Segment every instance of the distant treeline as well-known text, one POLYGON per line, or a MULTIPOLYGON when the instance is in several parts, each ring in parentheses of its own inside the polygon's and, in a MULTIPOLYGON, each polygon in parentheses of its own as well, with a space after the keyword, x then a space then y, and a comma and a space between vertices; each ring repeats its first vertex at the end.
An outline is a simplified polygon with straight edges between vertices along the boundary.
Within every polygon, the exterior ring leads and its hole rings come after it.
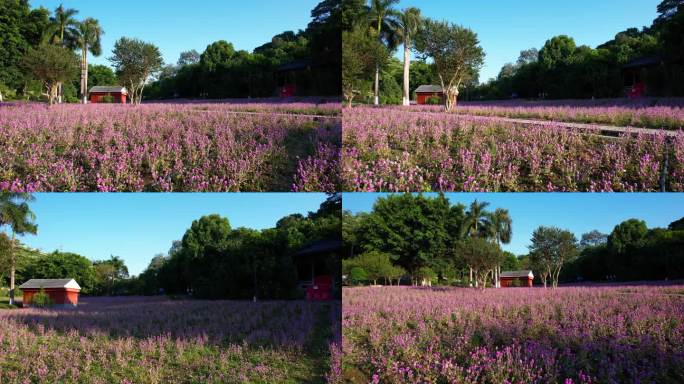
MULTIPOLYGON (((88 295, 155 295, 159 294, 180 295, 190 294, 194 297, 216 299, 250 299, 255 296, 261 299, 288 299, 301 297, 297 284, 296 253, 304 246, 314 241, 326 239, 339 239, 341 230, 341 199, 339 195, 331 195, 316 212, 311 212, 307 215, 293 214, 280 219, 275 227, 259 231, 246 228, 231 228, 228 219, 215 215, 208 215, 194 221, 181 240, 174 242, 168 254, 161 254, 154 257, 145 271, 138 276, 130 277, 127 267, 121 258, 114 256, 107 260, 94 262, 83 256, 72 253, 60 252, 45 254, 23 247, 18 254, 17 279, 19 284, 31 278, 75 278, 82 288, 82 293, 88 295)), ((9 279, 7 271, 0 267, 0 285, 6 285, 9 279)), ((339 260, 329 259, 330 267, 339 269, 339 260)))
POLYGON ((295 92, 297 96, 339 96, 341 92, 341 45, 340 24, 341 20, 339 0, 324 0, 311 11, 312 20, 306 29, 297 32, 289 31, 274 36, 271 41, 255 49, 252 53, 242 50, 236 51, 231 43, 221 40, 208 45, 204 52, 188 51, 182 54, 176 65, 166 65, 155 83, 151 84, 147 97, 160 99, 177 98, 229 98, 278 96, 278 90, 285 85, 296 84, 295 92))
MULTIPOLYGON (((221 298, 244 299, 253 298, 286 299, 298 297, 297 286, 298 279, 295 260, 296 254, 302 247, 314 241, 326 239, 339 239, 341 228, 341 196, 333 195, 315 212, 311 212, 306 216, 295 214, 284 217, 272 228, 259 231, 245 228, 232 229, 228 220, 217 215, 206 216, 194 221, 181 240, 174 243, 168 254, 155 257, 147 268, 137 279, 137 286, 135 290, 143 294, 185 294, 190 293, 195 297, 216 299, 221 298)), ((339 260, 330 259, 330 265, 339 264, 339 260)))
POLYGON ((343 236, 345 247, 342 266, 349 284, 407 282, 419 283, 427 279, 434 284, 451 285, 492 284, 494 271, 534 270, 536 284, 542 283, 541 277, 546 273, 553 283, 553 277, 562 282, 684 279, 684 218, 672 223, 666 228, 648 228, 643 220, 631 219, 617 225, 609 235, 595 230, 584 234, 578 241, 570 231, 554 227, 538 227, 530 240, 529 254, 517 256, 501 250, 499 245, 509 243, 513 235, 514 221, 506 209, 500 208, 490 211, 486 202, 475 201, 467 207, 461 204, 451 204, 445 195, 430 197, 418 194, 395 194, 377 199, 371 211, 355 214, 345 211, 343 215, 343 236))
POLYGON ((684 279, 684 218, 672 223, 666 228, 655 228, 649 229, 644 221, 636 219, 631 219, 618 224, 609 236, 596 231, 584 235, 581 242, 581 251, 578 257, 567 265, 562 275, 563 280, 568 281, 589 280, 593 281, 608 280, 628 281, 633 280, 643 280, 684 279))
POLYGON ((513 97, 526 98, 604 98, 625 96, 625 87, 632 84, 634 77, 645 84, 647 94, 654 96, 684 96, 684 0, 663 0, 657 8, 659 15, 650 27, 628 29, 617 34, 615 38, 594 48, 584 45, 578 47, 572 37, 563 35, 550 38, 540 50, 534 48, 522 51, 516 63, 508 63, 501 70, 497 78, 470 89, 464 95, 471 99, 504 99, 513 97), (636 64, 629 73, 622 67, 629 63, 636 64))
MULTIPOLYGON (((257 48, 252 53, 242 50, 236 51, 231 43, 221 40, 210 44, 201 54, 193 50, 183 52, 176 64, 166 64, 146 91, 145 98, 230 98, 279 96, 279 88, 287 84, 296 84, 296 96, 339 96, 341 92, 341 19, 340 0, 322 0, 311 12, 312 20, 305 30, 284 32, 273 37, 271 41, 257 48)), ((83 49, 77 44, 79 25, 74 17, 79 11, 58 7, 54 14, 42 7, 32 9, 28 0, 0 0, 0 92, 5 99, 40 99, 44 92, 42 82, 36 79, 26 70, 24 57, 30 51, 49 41, 57 41, 71 54, 83 49)), ((100 65, 89 67, 88 88, 97 85, 124 85, 109 67, 100 65)), ((72 81, 65 82, 60 93, 66 102, 78 102, 79 79, 75 76, 72 81)), ((98 39, 98 50, 94 55, 100 55, 98 39)))

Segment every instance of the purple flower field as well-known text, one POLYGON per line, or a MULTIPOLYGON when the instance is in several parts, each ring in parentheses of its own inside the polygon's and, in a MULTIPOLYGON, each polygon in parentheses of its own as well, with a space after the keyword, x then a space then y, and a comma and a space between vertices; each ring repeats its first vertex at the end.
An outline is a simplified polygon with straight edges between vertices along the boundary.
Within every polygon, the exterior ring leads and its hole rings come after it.
POLYGON ((463 288, 422 288, 414 287, 348 288, 343 289, 343 376, 352 383, 544 383, 684 383, 684 286, 631 286, 598 288, 560 288, 556 290, 536 288, 489 289, 485 291, 463 288))
MULTIPOLYGON (((531 119, 580 123, 638 127, 659 129, 678 130, 684 128, 684 98, 647 99, 563 100, 541 101, 523 101, 517 100, 482 102, 467 102, 461 103, 455 112, 459 114, 468 115, 531 119)), ((410 110, 429 112, 443 112, 443 106, 413 106, 410 110)))
POLYGON ((287 103, 224 103, 148 104, 135 107, 128 105, 60 105, 49 108, 40 104, 15 103, 0 108, 0 189, 19 191, 333 191, 339 186, 339 152, 341 129, 339 104, 287 103))
POLYGON ((331 373, 329 352, 340 343, 333 340, 339 332, 339 304, 320 304, 300 301, 271 302, 172 300, 158 298, 131 297, 127 298, 82 298, 78 310, 23 309, 0 310, 0 383, 204 383, 281 383, 324 382, 331 373))
POLYGON ((388 191, 392 192, 421 191, 659 191, 663 180, 667 191, 684 191, 684 131, 677 132, 670 142, 663 131, 635 134, 625 133, 617 137, 605 137, 562 127, 553 122, 543 122, 533 126, 501 121, 441 113, 417 112, 412 109, 355 107, 343 111, 342 180, 344 191, 388 191), (666 152, 668 160, 665 168, 666 152))

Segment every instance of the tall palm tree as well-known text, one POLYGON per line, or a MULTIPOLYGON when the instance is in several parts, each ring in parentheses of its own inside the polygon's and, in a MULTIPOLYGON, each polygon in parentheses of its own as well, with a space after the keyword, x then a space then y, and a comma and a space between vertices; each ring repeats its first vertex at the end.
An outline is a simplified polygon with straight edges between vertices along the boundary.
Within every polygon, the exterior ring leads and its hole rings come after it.
MULTIPOLYGON (((512 238, 512 220, 507 209, 497 208, 490 216, 491 229, 491 234, 497 242, 499 246, 502 244, 509 244, 512 238)), ((496 288, 500 287, 499 279, 501 266, 497 265, 494 272, 494 280, 496 288)))
POLYGON ((410 105, 409 84, 410 60, 410 51, 413 46, 414 38, 418 31, 421 21, 422 21, 421 12, 418 8, 412 7, 402 11, 399 15, 398 20, 398 24, 397 35, 401 38, 404 48, 403 87, 403 105, 406 106, 410 105))
MULTIPOLYGON (((46 36, 49 43, 62 46, 66 48, 75 49, 77 46, 75 37, 78 35, 78 29, 79 23, 74 17, 78 12, 77 10, 69 8, 65 9, 61 3, 55 10, 55 15, 49 19, 51 23, 48 29, 46 36)), ((63 90, 62 83, 58 83, 58 102, 62 103, 63 90)))
MULTIPOLYGON (((397 24, 396 20, 397 12, 393 7, 400 0, 371 0, 371 5, 369 15, 371 22, 371 26, 374 30, 376 38, 383 42, 391 50, 396 47, 396 37, 395 33, 397 24)), ((374 83, 374 104, 379 106, 379 89, 380 61, 376 62, 376 69, 374 83)))
POLYGON ((462 229, 462 237, 472 236, 473 237, 489 237, 490 219, 490 214, 485 210, 490 204, 487 202, 479 202, 476 200, 471 203, 469 210, 466 213, 466 215, 462 229))
POLYGON ((50 43, 63 46, 69 48, 75 48, 75 37, 78 33, 79 22, 74 17, 78 12, 77 10, 69 8, 65 9, 61 3, 60 6, 56 8, 54 16, 50 18, 51 25, 50 25, 48 38, 50 43))
POLYGON ((81 83, 80 90, 83 104, 87 104, 88 84, 88 63, 87 58, 88 52, 92 53, 94 56, 98 56, 102 53, 101 44, 101 35, 104 33, 97 19, 92 18, 88 18, 79 24, 78 32, 76 36, 76 40, 81 51, 81 83))
POLYGON ((16 262, 16 255, 15 251, 16 239, 16 235, 23 235, 27 233, 33 234, 37 234, 37 226, 35 223, 35 215, 30 209, 28 203, 34 199, 32 195, 25 193, 0 192, 0 227, 7 226, 11 231, 12 235, 9 248, 10 268, 10 305, 14 305, 14 298, 16 262))
MULTIPOLYGON (((488 202, 479 202, 476 200, 471 203, 469 210, 466 213, 463 225, 461 228, 461 238, 470 237, 489 237, 489 233, 491 227, 489 218, 490 216, 486 209, 489 204, 488 202)), ((469 268, 469 281, 472 285, 473 276, 473 272, 472 268, 469 268)))

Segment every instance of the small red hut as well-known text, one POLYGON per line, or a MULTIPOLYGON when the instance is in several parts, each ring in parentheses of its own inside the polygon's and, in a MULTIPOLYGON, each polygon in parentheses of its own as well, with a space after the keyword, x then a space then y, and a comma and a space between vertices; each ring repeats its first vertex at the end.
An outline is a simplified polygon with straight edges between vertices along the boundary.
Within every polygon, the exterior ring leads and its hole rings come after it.
POLYGON ((509 271, 501 272, 500 279, 500 287, 533 287, 533 282, 534 276, 532 270, 525 270, 521 271, 509 271))
POLYGON ((334 260, 339 260, 343 244, 341 240, 333 239, 328 239, 311 243, 302 249, 297 254, 296 263, 299 279, 299 285, 305 292, 305 296, 308 301, 317 301, 332 300, 334 295, 334 291, 339 283, 339 268, 334 260))
POLYGON ((127 96, 127 90, 125 87, 117 86, 95 86, 90 89, 89 94, 89 99, 90 103, 108 103, 106 102, 125 104, 127 96), (110 96, 111 98, 109 101, 107 100, 110 96))
POLYGON ((76 307, 78 304, 79 293, 81 289, 77 282, 73 279, 31 279, 18 287, 23 291, 23 307, 31 307, 33 296, 42 290, 49 296, 54 306, 61 307, 76 307))
POLYGON ((428 104, 428 99, 433 97, 437 97, 440 99, 440 103, 443 104, 445 103, 445 96, 442 87, 438 85, 422 85, 417 88, 415 92, 416 94, 417 104, 421 105, 428 104))

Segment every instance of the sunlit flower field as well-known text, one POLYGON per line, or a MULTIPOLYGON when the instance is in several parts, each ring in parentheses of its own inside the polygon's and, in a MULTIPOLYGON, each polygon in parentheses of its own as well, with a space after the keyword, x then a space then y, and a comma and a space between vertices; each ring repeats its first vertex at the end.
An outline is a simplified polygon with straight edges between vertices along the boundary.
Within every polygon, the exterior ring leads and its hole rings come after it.
POLYGON ((339 303, 278 302, 207 301, 134 298, 82 298, 77 310, 26 309, 0 310, 0 383, 248 383, 281 383, 324 382, 335 373, 330 370, 330 351, 339 347, 339 303))
POLYGON ((343 292, 343 375, 349 383, 506 383, 510 384, 557 383, 684 383, 684 286, 657 287, 637 286, 610 287, 560 288, 556 290, 535 288, 489 289, 485 291, 465 288, 421 288, 417 287, 345 288, 343 292))
POLYGON ((664 188, 668 191, 684 191, 684 131, 655 130, 651 133, 625 132, 616 137, 600 136, 598 128, 585 131, 569 129, 555 122, 543 122, 533 125, 526 125, 489 118, 422 111, 415 109, 354 107, 343 111, 342 178, 343 188, 347 191, 491 191, 658 191, 664 188))
POLYGON ((45 105, 16 103, 0 106, 0 189, 18 191, 333 191, 339 188, 339 151, 341 132, 340 107, 335 103, 193 103, 144 104, 140 106, 122 105, 59 105, 49 108, 45 105))

